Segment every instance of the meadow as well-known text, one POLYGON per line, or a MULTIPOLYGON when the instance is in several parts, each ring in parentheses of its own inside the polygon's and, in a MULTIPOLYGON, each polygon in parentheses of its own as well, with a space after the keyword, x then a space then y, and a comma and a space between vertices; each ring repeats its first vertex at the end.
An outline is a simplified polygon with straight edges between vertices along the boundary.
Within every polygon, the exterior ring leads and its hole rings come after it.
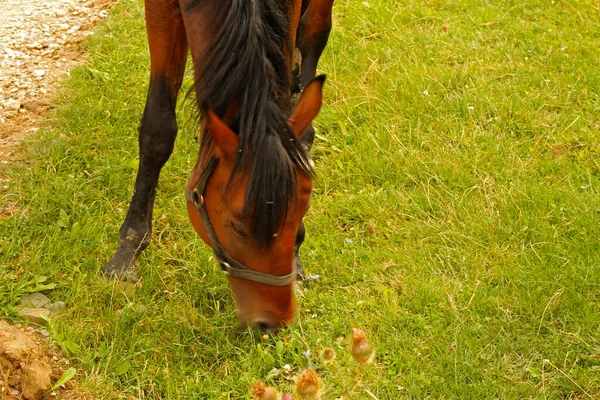
MULTIPOLYGON (((194 233, 185 210, 183 187, 198 155, 198 134, 189 100, 181 99, 180 130, 172 158, 163 170, 156 200, 153 241, 138 261, 138 284, 107 282, 98 272, 116 249, 119 227, 126 213, 137 166, 137 125, 143 109, 149 72, 142 1, 121 0, 88 42, 88 63, 72 71, 55 103, 51 126, 22 146, 21 161, 3 169, 10 181, 0 191, 0 312, 7 320, 18 321, 15 308, 23 294, 40 288, 54 301, 65 301, 68 308, 45 326, 76 368, 78 390, 99 399, 232 399, 249 398, 248 387, 257 379, 282 388, 291 388, 293 375, 308 366, 316 367, 328 384, 325 399, 333 399, 340 389, 335 376, 324 369, 318 353, 328 345, 342 351, 352 326, 361 326, 377 350, 376 362, 364 374, 363 383, 377 399, 600 399, 600 2, 593 0, 456 0, 338 0, 334 7, 334 27, 318 71, 327 74, 324 106, 315 124, 318 134, 312 151, 318 176, 306 221, 307 239, 300 252, 306 270, 320 278, 298 289, 298 322, 268 340, 239 326, 229 287, 209 248, 194 233)), ((356 399, 374 398, 362 391, 356 399)))

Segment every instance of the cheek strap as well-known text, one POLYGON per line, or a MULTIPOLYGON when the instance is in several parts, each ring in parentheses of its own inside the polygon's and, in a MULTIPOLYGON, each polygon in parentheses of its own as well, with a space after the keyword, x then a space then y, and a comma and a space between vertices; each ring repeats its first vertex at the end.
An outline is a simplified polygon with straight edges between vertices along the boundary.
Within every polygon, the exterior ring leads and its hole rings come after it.
POLYGON ((208 181, 218 162, 218 158, 212 157, 206 168, 202 173, 199 181, 197 187, 191 190, 186 187, 184 195, 186 200, 194 204, 199 214, 206 233, 211 241, 214 254, 223 271, 228 275, 261 283, 273 286, 285 286, 293 283, 296 279, 296 271, 295 267, 291 273, 281 276, 261 272, 250 269, 230 256, 218 240, 211 221, 204 205, 204 194, 208 181))

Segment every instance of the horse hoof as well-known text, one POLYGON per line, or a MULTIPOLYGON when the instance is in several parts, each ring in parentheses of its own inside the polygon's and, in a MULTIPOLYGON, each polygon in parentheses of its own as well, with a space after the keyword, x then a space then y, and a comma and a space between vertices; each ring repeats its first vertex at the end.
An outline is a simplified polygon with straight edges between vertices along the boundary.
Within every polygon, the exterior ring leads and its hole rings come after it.
POLYGON ((298 257, 296 255, 295 259, 296 277, 296 281, 299 282, 303 282, 307 279, 306 278, 302 264, 298 257))
POLYGON ((126 281, 134 283, 139 280, 136 272, 134 266, 133 267, 134 261, 128 260, 130 262, 124 262, 118 253, 101 269, 102 274, 108 279, 122 281, 126 281))
POLYGON ((139 279, 135 270, 131 268, 122 269, 120 270, 108 268, 108 266, 102 267, 102 273, 105 277, 108 280, 125 281, 133 283, 138 283, 139 279))
POLYGON ((297 271, 296 277, 296 281, 299 282, 305 282, 306 280, 306 276, 303 271, 297 271))

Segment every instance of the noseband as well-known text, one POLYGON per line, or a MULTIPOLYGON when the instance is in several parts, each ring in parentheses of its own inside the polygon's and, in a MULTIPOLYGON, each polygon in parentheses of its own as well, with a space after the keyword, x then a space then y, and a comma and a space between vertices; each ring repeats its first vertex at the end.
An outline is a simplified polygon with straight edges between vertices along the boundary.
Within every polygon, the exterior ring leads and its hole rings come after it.
POLYGON ((296 268, 294 267, 291 273, 281 276, 261 272, 250 269, 230 256, 218 240, 212 224, 204 204, 204 193, 209 179, 217 165, 219 158, 212 157, 206 168, 202 173, 199 181, 197 187, 191 190, 186 187, 185 192, 185 197, 187 201, 193 202, 200 215, 205 230, 212 244, 212 248, 215 256, 223 271, 228 275, 248 280, 273 286, 285 286, 293 283, 296 279, 296 268))

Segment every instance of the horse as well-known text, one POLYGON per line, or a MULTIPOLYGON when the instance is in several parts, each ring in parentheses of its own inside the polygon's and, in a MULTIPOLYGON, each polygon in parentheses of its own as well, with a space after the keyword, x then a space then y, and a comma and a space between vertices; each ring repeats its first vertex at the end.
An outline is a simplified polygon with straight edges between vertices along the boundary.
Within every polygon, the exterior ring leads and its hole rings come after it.
POLYGON ((315 174, 309 151, 315 136, 312 122, 321 109, 324 76, 315 77, 316 66, 329 38, 333 0, 145 0, 146 29, 150 53, 150 81, 144 110, 139 126, 139 163, 133 195, 124 221, 120 229, 118 249, 102 270, 107 277, 136 281, 134 266, 137 258, 150 242, 154 199, 161 169, 171 155, 178 128, 175 115, 176 103, 181 87, 189 51, 193 60, 194 78, 193 94, 200 113, 200 148, 198 158, 185 189, 186 206, 192 225, 203 241, 211 247, 232 288, 240 321, 243 325, 273 333, 292 322, 294 315, 293 283, 303 275, 298 253, 305 236, 303 218, 308 209, 315 174))

